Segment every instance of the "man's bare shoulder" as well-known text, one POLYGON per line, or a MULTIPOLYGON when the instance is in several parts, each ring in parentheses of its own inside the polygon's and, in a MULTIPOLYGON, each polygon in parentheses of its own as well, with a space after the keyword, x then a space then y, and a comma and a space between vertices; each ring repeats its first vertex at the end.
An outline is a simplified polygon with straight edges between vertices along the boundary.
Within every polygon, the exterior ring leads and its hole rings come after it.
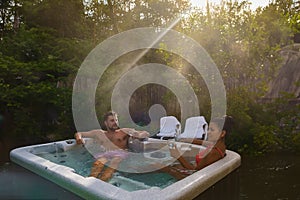
POLYGON ((107 131, 100 129, 95 129, 91 131, 94 131, 92 132, 99 133, 105 133, 107 131))
POLYGON ((107 131, 100 129, 96 129, 94 130, 93 131, 93 135, 97 137, 101 137, 105 135, 107 132, 107 131))
POLYGON ((102 137, 102 135, 105 135, 105 131, 101 129, 95 129, 93 130, 89 130, 91 131, 81 133, 83 137, 88 137, 96 139, 97 138, 102 137))
POLYGON ((115 130, 115 133, 119 134, 128 135, 128 131, 129 132, 126 128, 123 128, 115 130))

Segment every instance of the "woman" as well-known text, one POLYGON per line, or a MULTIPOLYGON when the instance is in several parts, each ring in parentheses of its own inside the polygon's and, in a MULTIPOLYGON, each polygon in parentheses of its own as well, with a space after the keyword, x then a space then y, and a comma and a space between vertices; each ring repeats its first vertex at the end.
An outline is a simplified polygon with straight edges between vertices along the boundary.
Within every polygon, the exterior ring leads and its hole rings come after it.
MULTIPOLYGON (((174 165, 164 169, 164 171, 169 173, 176 177, 176 178, 181 179, 192 173, 205 167, 217 161, 225 156, 226 154, 225 136, 229 134, 231 130, 232 124, 232 117, 226 116, 222 118, 216 118, 211 121, 209 125, 208 134, 208 141, 204 141, 200 143, 207 146, 205 150, 201 150, 195 157, 195 164, 192 164, 185 159, 181 154, 177 148, 175 144, 173 148, 170 148, 170 152, 171 156, 177 159, 180 163, 180 165, 174 165)), ((199 144, 199 141, 197 143, 199 144)))

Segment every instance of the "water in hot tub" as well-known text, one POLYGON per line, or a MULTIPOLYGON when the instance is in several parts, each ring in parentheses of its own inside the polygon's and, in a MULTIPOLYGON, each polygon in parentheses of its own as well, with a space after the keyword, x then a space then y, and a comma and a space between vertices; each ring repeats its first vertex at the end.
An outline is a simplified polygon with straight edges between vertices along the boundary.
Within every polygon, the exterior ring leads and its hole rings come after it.
MULTIPOLYGON (((150 166, 156 162, 171 162, 169 152, 163 149, 155 151, 146 153, 130 153, 128 158, 122 161, 117 171, 109 182, 115 186, 123 189, 128 191, 132 191, 150 188, 151 187, 155 187, 164 188, 168 186, 177 181, 174 177, 166 173, 161 172, 157 171, 157 172, 140 173, 140 169, 150 166)), ((45 152, 36 153, 36 155, 55 163, 73 168, 77 174, 79 174, 85 177, 89 177, 90 170, 92 165, 95 160, 94 158, 86 148, 79 145, 77 145, 67 151, 45 152)))

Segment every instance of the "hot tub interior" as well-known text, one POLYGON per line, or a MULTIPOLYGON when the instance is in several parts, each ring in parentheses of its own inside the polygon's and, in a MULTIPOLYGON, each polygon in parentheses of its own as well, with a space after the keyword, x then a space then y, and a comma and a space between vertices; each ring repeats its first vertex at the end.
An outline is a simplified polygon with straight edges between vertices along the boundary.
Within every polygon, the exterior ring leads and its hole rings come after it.
MULTIPOLYGON (((168 165, 175 161, 170 155, 168 148, 168 141, 149 141, 145 142, 135 141, 130 146, 130 152, 129 157, 121 162, 117 171, 109 182, 113 185, 128 191, 133 191, 155 187, 164 188, 172 184, 177 181, 174 177, 166 173, 158 171, 153 172, 153 166, 157 163, 168 165), (139 148, 136 147, 138 143, 139 148)), ((92 139, 87 141, 85 146, 75 144, 75 141, 69 140, 65 142, 70 144, 66 146, 60 143, 53 143, 45 146, 33 147, 29 152, 57 164, 66 166, 74 169, 74 172, 84 177, 88 177, 93 163, 95 160, 89 150, 94 151, 102 147, 97 147, 92 139)), ((192 158, 192 156, 200 149, 188 144, 182 144, 178 147, 186 148, 184 156, 192 158)))
MULTIPOLYGON (((10 156, 12 161, 44 177, 84 198, 99 199, 129 199, 136 198, 151 199, 164 197, 164 199, 193 198, 197 196, 201 193, 236 169, 240 164, 240 156, 232 151, 227 151, 226 157, 195 173, 179 181, 170 175, 159 171, 153 171, 153 164, 158 163, 166 165, 172 164, 175 160, 169 155, 169 147, 170 141, 149 138, 149 141, 140 141, 134 140, 129 143, 130 156, 123 160, 111 180, 107 183, 93 177, 88 177, 94 160, 93 151, 103 151, 102 147, 95 144, 93 140, 88 140, 85 146, 77 145, 73 139, 51 143, 18 148, 11 151, 10 156)), ((184 152, 183 156, 189 159, 192 163, 195 159, 196 154, 203 146, 176 142, 177 147, 184 152)))

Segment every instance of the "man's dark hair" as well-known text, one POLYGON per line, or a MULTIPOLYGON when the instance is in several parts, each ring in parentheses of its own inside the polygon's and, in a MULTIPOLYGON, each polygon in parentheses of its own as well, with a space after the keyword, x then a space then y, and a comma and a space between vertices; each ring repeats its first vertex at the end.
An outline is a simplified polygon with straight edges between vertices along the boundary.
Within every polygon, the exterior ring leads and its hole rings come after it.
POLYGON ((103 122, 107 120, 109 116, 113 116, 117 115, 116 112, 112 111, 109 111, 103 115, 103 122))
POLYGON ((109 116, 116 116, 117 114, 117 113, 113 111, 109 111, 103 115, 103 119, 101 123, 101 127, 102 129, 107 131, 107 128, 104 122, 108 119, 109 116))

